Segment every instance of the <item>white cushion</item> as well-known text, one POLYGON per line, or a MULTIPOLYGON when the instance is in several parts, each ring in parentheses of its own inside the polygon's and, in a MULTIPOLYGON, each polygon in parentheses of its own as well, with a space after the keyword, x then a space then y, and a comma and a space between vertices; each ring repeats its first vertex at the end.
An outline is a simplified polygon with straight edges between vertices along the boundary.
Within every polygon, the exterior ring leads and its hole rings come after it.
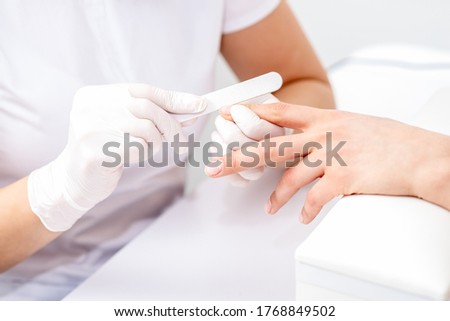
MULTIPOLYGON (((444 209, 422 200, 406 197, 370 196, 350 196, 340 200, 311 235, 296 250, 296 261, 300 264, 305 264, 402 291, 435 300, 449 299, 450 283, 450 213, 444 209)), ((359 297, 370 298, 370 294, 361 293, 359 297)), ((308 281, 300 276, 303 283, 308 281)), ((347 292, 342 288, 342 294, 347 292)))

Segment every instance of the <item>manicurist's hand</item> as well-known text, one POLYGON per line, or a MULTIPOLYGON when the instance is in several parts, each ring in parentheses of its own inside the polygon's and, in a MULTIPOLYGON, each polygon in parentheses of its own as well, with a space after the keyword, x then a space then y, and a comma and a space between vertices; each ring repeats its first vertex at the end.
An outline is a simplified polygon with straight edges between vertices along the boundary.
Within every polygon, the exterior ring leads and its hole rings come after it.
POLYGON ((56 238, 62 232, 68 229, 91 208, 111 194, 116 187, 122 174, 125 162, 136 162, 158 151, 163 141, 172 141, 178 133, 182 137, 180 124, 169 114, 174 113, 194 113, 202 111, 206 105, 203 98, 189 94, 167 91, 144 84, 119 84, 111 85, 82 87, 75 95, 72 106, 68 142, 59 156, 48 164, 33 171, 30 175, 0 189, 0 274, 31 255, 56 238), (127 135, 130 142, 141 143, 146 152, 139 155, 136 147, 131 148, 129 157, 125 157, 124 144, 127 135))
POLYGON ((85 213, 95 205, 110 195, 117 185, 126 162, 145 161, 148 153, 157 153, 164 141, 171 142, 177 134, 183 140, 180 124, 168 113, 196 113, 202 111, 206 105, 205 101, 200 97, 189 94, 168 91, 143 84, 119 84, 117 85, 91 86, 82 88, 75 94, 70 119, 69 138, 66 147, 56 160, 45 166, 32 172, 28 179, 28 197, 32 211, 40 218, 45 227, 52 231, 63 231, 68 229, 85 213), (131 148, 129 155, 125 150, 125 140, 141 144, 142 152, 137 148, 131 148))
POLYGON ((366 194, 405 195, 419 197, 450 209, 450 137, 387 119, 334 110, 322 110, 309 107, 279 103, 267 105, 248 105, 247 107, 261 118, 276 125, 303 131, 299 134, 277 137, 270 139, 271 146, 268 150, 268 142, 260 142, 257 146, 242 150, 233 151, 230 156, 217 159, 221 165, 206 168, 206 173, 212 177, 221 177, 274 162, 291 162, 266 204, 266 211, 271 214, 275 213, 301 188, 314 180, 318 179, 309 192, 302 210, 300 220, 305 223, 311 222, 329 200, 339 195, 366 194))

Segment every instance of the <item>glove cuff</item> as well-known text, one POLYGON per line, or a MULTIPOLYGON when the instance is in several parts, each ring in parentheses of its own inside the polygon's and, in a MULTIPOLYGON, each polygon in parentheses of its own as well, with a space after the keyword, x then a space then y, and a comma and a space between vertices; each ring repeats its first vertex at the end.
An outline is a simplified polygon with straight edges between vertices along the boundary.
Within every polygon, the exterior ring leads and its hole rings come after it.
POLYGON ((59 158, 54 161, 34 171, 29 175, 27 187, 29 203, 33 213, 37 215, 43 224, 49 231, 56 232, 61 232, 70 229, 77 220, 83 216, 90 208, 83 208, 78 206, 66 193, 64 184, 65 174, 60 165, 59 158))

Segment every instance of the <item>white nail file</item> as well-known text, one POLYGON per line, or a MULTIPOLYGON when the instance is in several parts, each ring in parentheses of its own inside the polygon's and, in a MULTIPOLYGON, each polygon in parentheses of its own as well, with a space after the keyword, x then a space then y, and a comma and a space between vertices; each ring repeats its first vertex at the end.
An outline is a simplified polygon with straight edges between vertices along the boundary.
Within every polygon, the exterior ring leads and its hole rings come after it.
POLYGON ((181 123, 206 115, 218 110, 222 107, 241 103, 254 98, 277 91, 282 85, 282 78, 277 72, 271 72, 254 78, 235 84, 225 88, 214 91, 203 96, 207 101, 207 107, 203 112, 195 114, 175 114, 172 116, 181 123))

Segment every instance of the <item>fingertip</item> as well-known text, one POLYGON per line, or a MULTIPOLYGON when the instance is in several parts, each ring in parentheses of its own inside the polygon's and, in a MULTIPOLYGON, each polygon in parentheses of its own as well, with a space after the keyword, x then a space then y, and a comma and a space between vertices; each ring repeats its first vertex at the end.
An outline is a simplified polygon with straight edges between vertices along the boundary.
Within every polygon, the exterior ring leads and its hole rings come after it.
POLYGON ((301 217, 300 219, 303 224, 307 225, 313 221, 317 214, 318 213, 312 213, 306 210, 305 205, 302 209, 301 217))
POLYGON ((205 170, 204 170, 206 175, 210 177, 215 177, 219 175, 222 171, 223 169, 223 165, 221 161, 220 163, 215 166, 205 166, 205 170))
POLYGON ((197 118, 194 118, 180 123, 181 125, 181 127, 187 127, 191 126, 195 124, 197 120, 197 118))
POLYGON ((231 105, 229 105, 221 107, 220 112, 222 116, 226 115, 230 115, 230 113, 231 105))
POLYGON ((233 122, 235 121, 233 119, 230 112, 231 106, 232 105, 227 105, 229 106, 223 106, 220 110, 220 116, 226 120, 233 122))
POLYGON ((234 121, 231 115, 229 114, 227 115, 221 115, 221 117, 228 121, 233 122, 234 122, 234 121))
POLYGON ((254 168, 250 169, 240 172, 240 175, 245 179, 249 181, 255 181, 259 179, 263 176, 264 172, 264 167, 257 167, 259 168, 254 168))
POLYGON ((270 198, 269 199, 266 203, 264 208, 266 213, 270 215, 272 214, 272 206, 270 198))
POLYGON ((201 96, 199 96, 200 100, 198 104, 199 104, 198 107, 198 112, 201 112, 205 110, 208 104, 207 100, 205 100, 207 99, 201 96))
POLYGON ((275 192, 273 192, 270 196, 268 201, 266 205, 269 204, 270 204, 270 211, 267 211, 268 214, 272 215, 277 213, 279 209, 278 205, 277 204, 275 196, 275 192))
POLYGON ((305 207, 303 207, 302 212, 302 223, 307 225, 308 224, 314 219, 315 215, 313 215, 309 212, 307 211, 305 207))
POLYGON ((189 111, 193 113, 197 113, 201 112, 205 110, 207 106, 207 99, 201 96, 197 96, 192 94, 182 94, 182 105, 184 105, 188 110, 189 111))

